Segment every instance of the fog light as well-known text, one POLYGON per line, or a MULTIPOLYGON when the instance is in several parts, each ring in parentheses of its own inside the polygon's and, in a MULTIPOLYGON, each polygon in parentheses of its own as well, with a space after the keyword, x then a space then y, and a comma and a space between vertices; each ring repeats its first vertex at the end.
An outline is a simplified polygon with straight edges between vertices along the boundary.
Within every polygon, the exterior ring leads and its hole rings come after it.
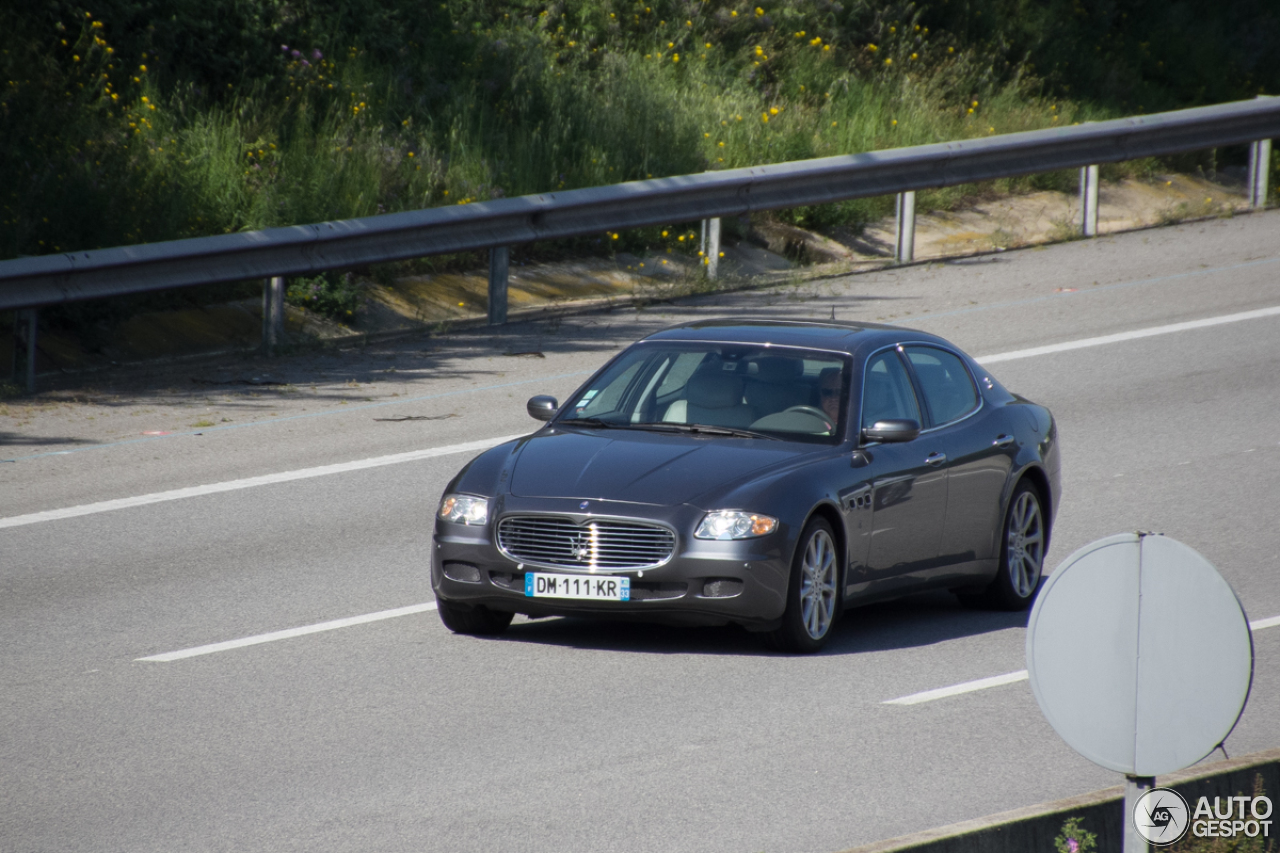
POLYGON ((481 578, 479 567, 468 563, 456 562, 444 562, 442 569, 445 577, 456 582, 479 583, 481 578))
POLYGON ((741 580, 726 578, 707 579, 704 584, 701 597, 712 598, 722 598, 735 596, 741 593, 744 585, 741 580))

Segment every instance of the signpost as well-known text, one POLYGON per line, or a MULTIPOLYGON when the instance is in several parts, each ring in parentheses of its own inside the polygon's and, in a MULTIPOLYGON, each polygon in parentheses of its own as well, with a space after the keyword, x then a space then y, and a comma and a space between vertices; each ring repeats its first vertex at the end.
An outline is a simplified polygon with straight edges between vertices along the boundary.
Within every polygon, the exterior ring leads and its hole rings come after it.
POLYGON ((1050 576, 1031 613, 1027 636, 1027 661, 1031 686, 1044 715, 1060 736, 1077 752, 1099 765, 1126 775, 1124 853, 1146 853, 1148 843, 1161 847, 1182 837, 1192 816, 1176 793, 1154 787, 1155 777, 1196 764, 1224 742, 1244 710, 1252 680, 1253 652, 1248 620, 1232 589, 1207 560, 1188 546, 1158 534, 1128 533, 1101 539, 1076 551, 1050 576))

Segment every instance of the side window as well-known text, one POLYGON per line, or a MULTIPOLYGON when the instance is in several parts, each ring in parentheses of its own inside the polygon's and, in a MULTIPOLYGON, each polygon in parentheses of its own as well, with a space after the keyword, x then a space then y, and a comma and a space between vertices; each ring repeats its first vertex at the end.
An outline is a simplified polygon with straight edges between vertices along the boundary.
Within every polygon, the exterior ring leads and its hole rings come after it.
POLYGON ((892 419, 909 419, 921 422, 920 411, 905 367, 893 349, 875 355, 868 361, 864 377, 862 415, 862 428, 867 428, 879 420, 892 419))
POLYGON ((977 407, 979 398, 969 372, 961 360, 952 353, 930 347, 910 346, 904 348, 919 382, 924 399, 935 426, 953 421, 971 412, 977 407))

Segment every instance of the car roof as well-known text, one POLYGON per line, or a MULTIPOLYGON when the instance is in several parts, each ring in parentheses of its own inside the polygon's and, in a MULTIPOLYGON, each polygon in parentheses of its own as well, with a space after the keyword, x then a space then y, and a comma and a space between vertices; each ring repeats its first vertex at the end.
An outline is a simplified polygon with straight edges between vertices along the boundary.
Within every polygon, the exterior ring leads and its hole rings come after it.
POLYGON ((666 328, 646 337, 645 341, 702 341, 800 347, 853 353, 868 347, 877 347, 904 340, 946 342, 937 336, 900 326, 872 323, 856 323, 834 320, 811 319, 781 320, 762 318, 718 318, 691 322, 666 328))

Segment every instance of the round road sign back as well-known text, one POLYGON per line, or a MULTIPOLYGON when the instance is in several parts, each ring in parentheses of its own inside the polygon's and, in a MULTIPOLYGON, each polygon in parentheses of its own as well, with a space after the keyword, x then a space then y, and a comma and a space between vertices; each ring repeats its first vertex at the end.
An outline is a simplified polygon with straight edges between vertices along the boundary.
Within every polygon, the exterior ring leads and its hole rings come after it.
POLYGON ((1227 737, 1242 713, 1250 689, 1253 664, 1252 639, 1247 619, 1232 589, 1207 560, 1188 546, 1160 535, 1120 534, 1092 543, 1072 554, 1050 577, 1031 612, 1027 637, 1027 660, 1031 686, 1045 717, 1069 746, 1101 766, 1133 776, 1156 776, 1185 768, 1205 757, 1227 737))

